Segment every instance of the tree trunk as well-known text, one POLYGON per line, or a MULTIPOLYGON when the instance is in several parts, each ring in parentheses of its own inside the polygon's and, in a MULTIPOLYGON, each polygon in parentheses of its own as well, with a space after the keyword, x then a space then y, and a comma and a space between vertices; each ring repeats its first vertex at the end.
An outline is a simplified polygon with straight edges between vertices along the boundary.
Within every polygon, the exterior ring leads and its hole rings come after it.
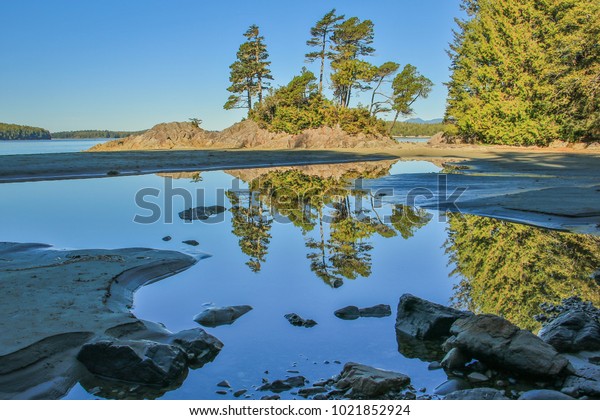
POLYGON ((398 111, 397 111, 394 118, 393 122, 389 130, 388 134, 391 135, 392 132, 394 127, 395 127, 398 117, 400 112, 398 111))
POLYGON ((249 113, 252 108, 252 104, 251 89, 249 85, 247 89, 247 93, 248 111, 248 116, 249 114, 249 113))
POLYGON ((381 77, 377 85, 373 91, 371 99, 371 105, 370 103, 369 113, 374 116, 373 111, 375 96, 377 91, 381 85, 383 81, 384 77, 381 77))

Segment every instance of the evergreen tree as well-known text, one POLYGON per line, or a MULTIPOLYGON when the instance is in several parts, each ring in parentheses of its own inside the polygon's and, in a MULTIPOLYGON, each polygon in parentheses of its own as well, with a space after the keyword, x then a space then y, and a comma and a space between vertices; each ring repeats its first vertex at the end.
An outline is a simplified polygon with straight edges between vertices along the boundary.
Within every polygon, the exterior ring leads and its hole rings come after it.
POLYGON ((391 133, 395 125, 400 114, 405 115, 410 115, 413 111, 411 107, 418 98, 427 98, 431 90, 433 83, 427 78, 419 73, 414 66, 407 64, 400 73, 397 74, 392 83, 393 92, 390 101, 392 110, 396 113, 389 131, 391 133))
POLYGON ((384 82, 388 82, 389 77, 396 73, 399 68, 399 64, 392 62, 386 62, 377 68, 376 72, 373 79, 375 86, 372 93, 371 102, 369 109, 370 113, 374 116, 378 113, 385 113, 391 110, 384 105, 389 103, 389 97, 379 92, 378 91, 384 82), (375 102, 376 96, 383 96, 384 100, 375 102))
POLYGON ((248 40, 240 45, 237 55, 237 59, 230 67, 230 78, 231 86, 227 89, 232 93, 224 106, 225 109, 246 108, 250 111, 253 105, 253 98, 257 95, 259 104, 262 100, 263 90, 268 89, 268 84, 267 80, 273 80, 269 67, 268 54, 264 41, 264 37, 260 35, 259 28, 255 25, 251 25, 244 35, 248 40))
POLYGON ((318 21, 310 31, 311 37, 306 43, 309 47, 314 47, 316 50, 305 55, 308 62, 320 61, 320 68, 318 93, 322 95, 325 64, 325 59, 331 59, 333 54, 329 50, 329 46, 331 43, 331 37, 336 25, 339 21, 344 19, 344 15, 336 16, 336 9, 332 9, 331 11, 324 15, 322 19, 318 21))
POLYGON ((364 90, 369 87, 363 83, 371 81, 377 71, 376 67, 360 59, 360 57, 372 55, 375 50, 372 46, 374 35, 373 22, 369 20, 362 21, 356 17, 352 17, 336 25, 331 39, 333 43, 332 67, 333 71, 331 78, 335 95, 341 107, 348 107, 350 102, 353 89, 364 90))

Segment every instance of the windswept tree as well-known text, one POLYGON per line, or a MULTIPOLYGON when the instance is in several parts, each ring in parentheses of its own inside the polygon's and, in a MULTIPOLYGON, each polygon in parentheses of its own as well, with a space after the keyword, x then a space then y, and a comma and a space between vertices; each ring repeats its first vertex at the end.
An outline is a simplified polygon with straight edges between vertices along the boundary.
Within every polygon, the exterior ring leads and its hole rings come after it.
POLYGON ((364 90, 368 88, 366 84, 372 79, 376 72, 376 67, 359 58, 371 55, 376 51, 372 46, 374 35, 374 26, 372 21, 368 20, 362 21, 356 17, 352 17, 336 25, 331 39, 333 43, 332 67, 333 71, 331 78, 335 95, 341 107, 348 107, 350 102, 353 89, 364 90))
POLYGON ((308 62, 320 61, 320 68, 318 93, 321 94, 323 89, 323 83, 325 64, 326 59, 331 59, 333 55, 329 48, 331 44, 331 37, 338 22, 344 19, 344 15, 336 16, 336 9, 333 9, 322 17, 310 31, 312 37, 305 43, 309 46, 315 48, 315 51, 310 52, 305 55, 308 62))
POLYGON ((255 25, 251 25, 244 35, 248 40, 240 45, 237 55, 237 59, 230 67, 231 70, 230 77, 231 86, 226 90, 232 92, 224 106, 225 109, 245 108, 252 109, 253 99, 256 95, 258 98, 258 103, 262 102, 262 92, 270 86, 267 81, 273 79, 269 67, 268 54, 264 39, 260 34, 259 28, 255 25))
POLYGON ((409 115, 413 112, 412 105, 420 98, 427 98, 431 90, 433 83, 427 78, 419 73, 414 65, 407 64, 400 73, 397 74, 392 83, 392 87, 393 91, 390 103, 391 107, 394 112, 394 119, 389 131, 391 133, 397 121, 399 115, 409 115))
POLYGON ((373 79, 374 85, 372 93, 370 106, 368 111, 374 116, 379 113, 385 113, 390 111, 391 109, 387 108, 385 104, 389 104, 389 97, 378 91, 384 83, 389 83, 391 77, 399 70, 399 64, 394 62, 386 62, 377 68, 376 72, 373 79), (382 100, 376 101, 377 97, 382 97, 382 100))

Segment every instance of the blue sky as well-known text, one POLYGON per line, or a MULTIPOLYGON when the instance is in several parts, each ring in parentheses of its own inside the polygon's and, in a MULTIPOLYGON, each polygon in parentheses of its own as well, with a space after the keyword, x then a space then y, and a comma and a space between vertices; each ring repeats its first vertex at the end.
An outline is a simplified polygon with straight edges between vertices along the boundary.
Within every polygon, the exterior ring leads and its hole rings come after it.
MULTIPOLYGON (((376 54, 368 60, 375 64, 391 61, 414 65, 435 84, 429 99, 416 103, 414 116, 429 119, 443 116, 446 94, 443 84, 449 77, 449 60, 445 52, 452 37, 453 19, 461 14, 458 0, 314 0, 292 1, 283 0, 223 1, 177 0, 84 1, 76 0, 1 0, 0 7, 0 121, 44 127, 52 131, 87 129, 139 130, 167 121, 185 121, 191 117, 200 117, 207 129, 222 129, 241 119, 246 111, 225 111, 222 107, 228 96, 229 65, 234 61, 237 48, 244 40, 242 35, 250 24, 258 24, 268 46, 275 86, 286 84, 304 65, 317 74, 319 65, 305 63, 304 56, 310 27, 334 6, 339 13, 374 21, 376 54)), ((363 103, 369 102, 365 94, 363 103)))

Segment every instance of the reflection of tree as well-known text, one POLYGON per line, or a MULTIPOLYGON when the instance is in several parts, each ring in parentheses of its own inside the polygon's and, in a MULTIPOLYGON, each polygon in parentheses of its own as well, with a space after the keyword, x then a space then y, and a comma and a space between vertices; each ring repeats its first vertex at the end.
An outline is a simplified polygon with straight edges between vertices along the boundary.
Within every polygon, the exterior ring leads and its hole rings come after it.
POLYGON ((598 267, 600 259, 600 238, 589 235, 561 233, 503 221, 475 216, 449 215, 449 236, 445 250, 456 267, 453 273, 461 274, 463 278, 455 288, 454 303, 476 312, 494 313, 504 317, 523 328, 535 330, 541 327, 532 317, 540 312, 539 305, 543 302, 559 303, 561 299, 574 295, 590 300, 597 306, 600 302, 600 289, 591 275, 598 267))
POLYGON ((394 208, 390 219, 393 226, 401 235, 405 239, 411 238, 416 232, 418 230, 428 224, 431 219, 431 215, 424 209, 418 209, 405 205, 396 205, 394 208))
POLYGON ((254 273, 261 271, 261 264, 265 262, 271 237, 270 232, 272 221, 268 216, 268 212, 263 208, 263 204, 260 200, 256 200, 255 194, 245 194, 235 191, 229 191, 226 193, 232 205, 230 210, 232 214, 232 233, 240 238, 239 243, 242 252, 250 257, 249 261, 246 263, 254 273))

